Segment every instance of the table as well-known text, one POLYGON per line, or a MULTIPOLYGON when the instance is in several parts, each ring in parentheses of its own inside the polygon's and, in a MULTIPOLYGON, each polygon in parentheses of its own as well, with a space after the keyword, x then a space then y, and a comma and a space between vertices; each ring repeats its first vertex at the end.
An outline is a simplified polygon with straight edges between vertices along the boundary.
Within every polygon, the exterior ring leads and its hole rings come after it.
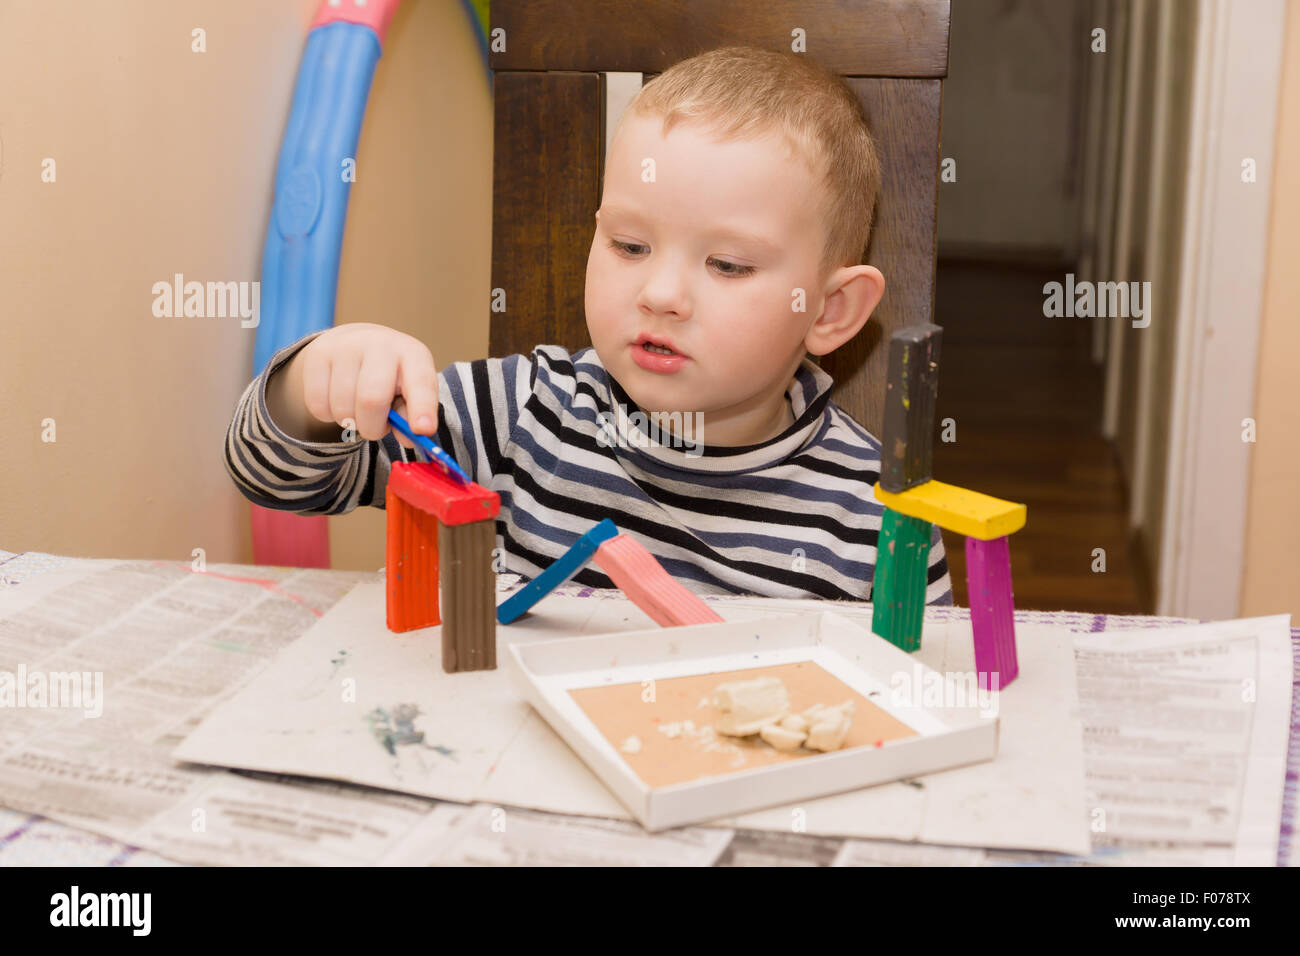
MULTIPOLYGON (((804 834, 738 830, 716 865, 829 865, 852 842, 860 849, 865 845, 880 842, 882 858, 899 862, 972 862, 972 855, 978 855, 978 862, 995 865, 1074 865, 1106 862, 1102 853, 1084 859, 1063 854, 936 847, 878 841, 856 841, 804 834)), ((151 852, 31 814, 0 808, 0 865, 62 865, 153 866, 182 865, 151 852)), ((1289 848, 1293 836, 1297 791, 1300 786, 1300 696, 1295 693, 1300 659, 1300 627, 1292 627, 1293 687, 1278 859, 1278 866, 1290 865, 1289 848)), ((1017 612, 1017 620, 1044 620, 1076 631, 1097 632, 1118 628, 1154 628, 1195 621, 1178 618, 1118 616, 1072 612, 1017 612)), ((18 587, 32 576, 60 566, 69 559, 36 552, 14 553, 0 550, 0 588, 18 587)), ((574 588, 575 596, 598 596, 591 588, 574 588)), ((959 616, 969 612, 959 607, 936 610, 959 616)))

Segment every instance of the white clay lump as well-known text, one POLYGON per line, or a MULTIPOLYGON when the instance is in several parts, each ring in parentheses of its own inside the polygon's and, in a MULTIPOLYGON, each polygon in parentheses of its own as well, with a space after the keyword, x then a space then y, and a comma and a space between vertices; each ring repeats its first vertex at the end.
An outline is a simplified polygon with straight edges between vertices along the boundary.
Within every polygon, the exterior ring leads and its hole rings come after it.
POLYGON ((782 722, 766 724, 759 731, 760 737, 774 748, 781 751, 791 751, 799 748, 807 736, 804 732, 791 730, 782 726, 782 722))
POLYGON ((789 714, 778 723, 784 729, 805 735, 811 724, 808 718, 798 714, 789 714))
POLYGON ((806 739, 802 745, 808 748, 825 752, 837 749, 842 745, 850 727, 854 706, 850 699, 835 707, 820 707, 813 715, 806 739))
POLYGON ((787 690, 779 678, 765 677, 751 680, 730 682, 719 685, 712 694, 712 704, 720 712, 716 724, 718 733, 737 738, 757 734, 768 744, 780 751, 793 751, 801 747, 826 752, 841 748, 848 733, 856 706, 850 698, 835 706, 816 704, 799 714, 792 713, 787 690))
POLYGON ((765 725, 776 722, 791 712, 788 694, 783 681, 774 677, 764 677, 751 680, 727 682, 716 687, 712 696, 713 705, 720 713, 716 726, 719 733, 731 736, 748 736, 759 732, 765 725))
POLYGON ((638 754, 642 749, 642 743, 637 736, 629 736, 622 744, 620 749, 624 752, 630 754, 638 754))

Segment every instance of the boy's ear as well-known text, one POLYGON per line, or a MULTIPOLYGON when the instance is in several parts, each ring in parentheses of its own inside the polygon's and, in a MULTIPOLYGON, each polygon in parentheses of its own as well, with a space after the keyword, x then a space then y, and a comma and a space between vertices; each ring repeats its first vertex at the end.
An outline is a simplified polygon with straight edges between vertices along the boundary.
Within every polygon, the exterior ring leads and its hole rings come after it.
POLYGON ((856 336, 866 323, 884 295, 885 277, 876 267, 865 264, 837 269, 828 277, 822 314, 809 329, 805 342, 808 352, 818 356, 828 354, 856 336))

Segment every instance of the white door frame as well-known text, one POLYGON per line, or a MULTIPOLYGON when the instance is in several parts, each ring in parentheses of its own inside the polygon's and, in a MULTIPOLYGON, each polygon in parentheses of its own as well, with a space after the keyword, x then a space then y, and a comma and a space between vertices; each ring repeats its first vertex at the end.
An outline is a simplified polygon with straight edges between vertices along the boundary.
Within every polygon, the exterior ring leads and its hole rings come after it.
POLYGON ((1157 613, 1215 620, 1238 616, 1242 581, 1251 444, 1242 441, 1242 419, 1253 417, 1282 53, 1286 12, 1285 0, 1238 3, 1227 0, 1198 0, 1195 77, 1183 235, 1180 257, 1180 284, 1157 613), (1244 158, 1256 160, 1256 182, 1243 184, 1241 174, 1244 158))

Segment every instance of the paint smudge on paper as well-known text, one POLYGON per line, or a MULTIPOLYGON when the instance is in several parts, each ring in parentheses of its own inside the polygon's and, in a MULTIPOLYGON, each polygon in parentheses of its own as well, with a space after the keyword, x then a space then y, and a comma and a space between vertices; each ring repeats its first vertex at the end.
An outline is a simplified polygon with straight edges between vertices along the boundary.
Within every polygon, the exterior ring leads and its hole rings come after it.
POLYGON ((425 732, 414 728, 415 720, 422 715, 417 705, 410 703, 400 703, 393 706, 390 711, 378 706, 366 716, 371 733, 390 755, 397 756, 397 748, 413 746, 421 749, 434 751, 444 756, 453 757, 455 751, 440 744, 434 745, 425 742, 425 732))
POLYGON ((334 665, 330 675, 332 679, 338 671, 340 667, 347 663, 347 659, 348 653, 346 649, 341 649, 335 657, 331 659, 330 663, 334 665))

